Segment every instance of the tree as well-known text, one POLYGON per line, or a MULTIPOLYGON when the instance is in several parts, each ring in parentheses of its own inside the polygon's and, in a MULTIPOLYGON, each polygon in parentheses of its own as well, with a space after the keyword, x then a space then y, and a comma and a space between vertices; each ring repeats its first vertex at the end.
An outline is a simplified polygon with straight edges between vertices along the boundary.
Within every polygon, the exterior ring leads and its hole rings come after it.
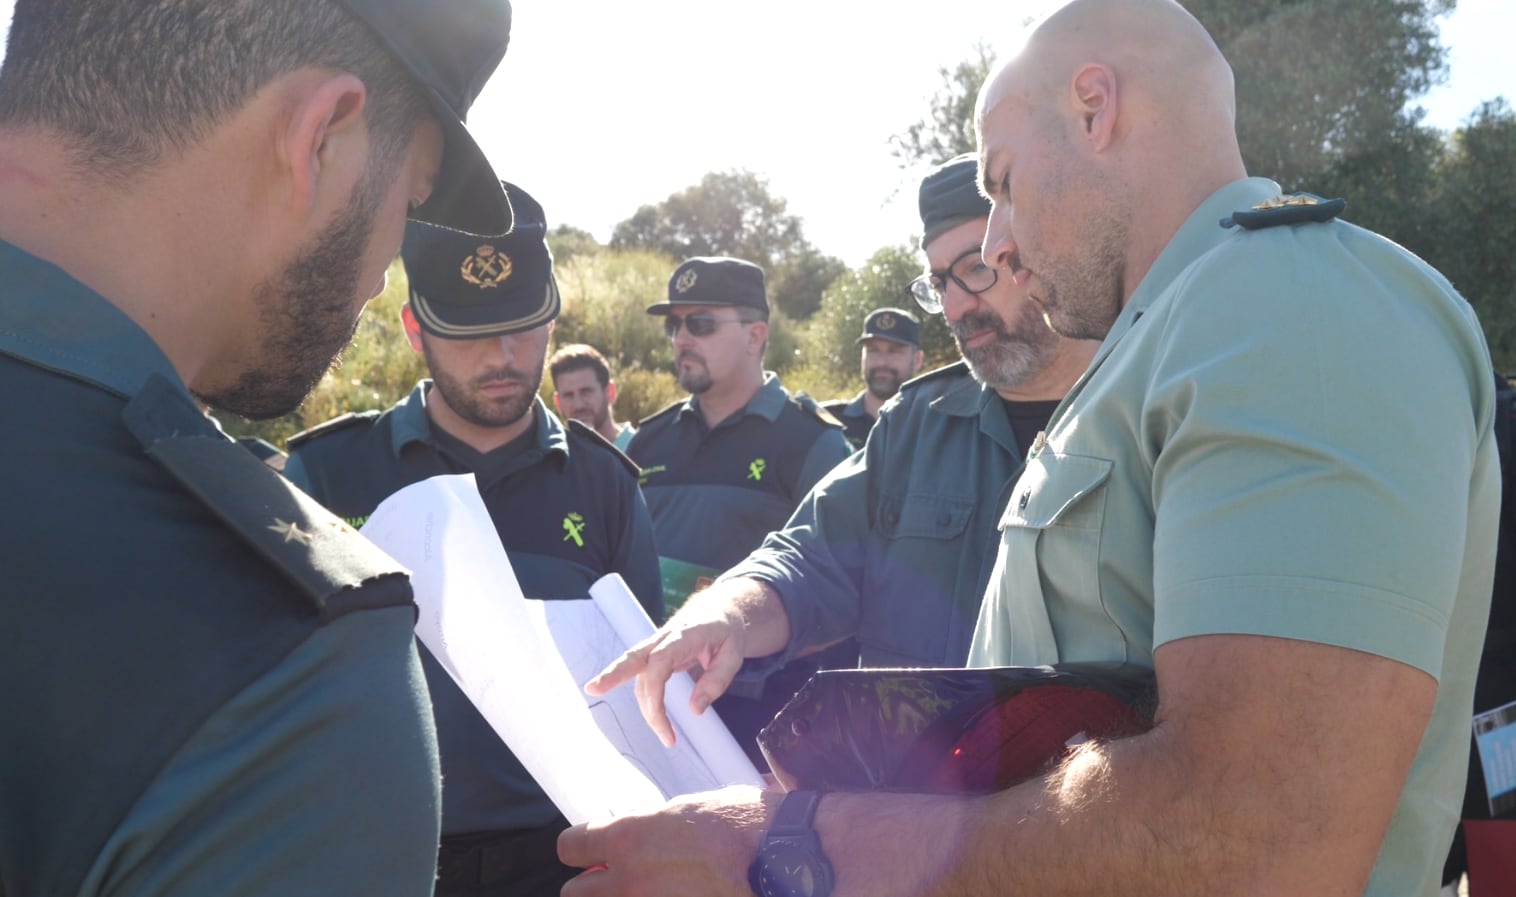
POLYGON ((1516 242, 1516 180, 1510 160, 1516 159, 1516 114, 1504 99, 1483 104, 1467 124, 1453 135, 1448 152, 1437 169, 1435 198, 1421 213, 1431 220, 1430 228, 1436 240, 1424 257, 1446 275, 1477 310, 1497 367, 1508 373, 1516 369, 1516 269, 1516 256, 1510 249, 1516 242))
POLYGON ((1406 111, 1408 104, 1445 76, 1445 49, 1439 44, 1436 17, 1452 10, 1453 0, 1191 0, 1184 5, 1206 26, 1233 67, 1237 87, 1238 133, 1249 172, 1276 179, 1287 189, 1312 189, 1314 179, 1331 167, 1361 154, 1375 152, 1419 121, 1420 110, 1406 111))
POLYGON ((976 149, 976 135, 973 114, 978 91, 994 66, 995 58, 993 51, 982 42, 974 46, 971 56, 953 68, 943 67, 938 70, 942 85, 930 100, 928 117, 907 127, 905 133, 890 137, 891 151, 904 169, 920 164, 933 165, 976 149))
POLYGON ((564 223, 550 229, 545 238, 556 266, 561 266, 577 256, 599 252, 603 248, 590 232, 564 223))
POLYGON ((799 359, 787 382, 792 386, 824 398, 853 394, 862 388, 857 340, 868 312, 881 307, 900 307, 912 311, 922 322, 922 340, 927 369, 957 360, 958 353, 940 315, 926 315, 918 310, 907 291, 909 282, 922 273, 922 261, 915 249, 902 245, 878 249, 864 265, 838 279, 827 290, 818 312, 807 322, 799 341, 799 359))
POLYGON ((747 260, 764 267, 770 302, 792 318, 803 319, 815 311, 824 288, 846 268, 838 260, 822 254, 805 239, 801 218, 788 213, 786 201, 771 194, 766 181, 748 171, 709 173, 699 183, 674 194, 656 205, 645 205, 615 227, 609 246, 614 249, 644 249, 662 253, 676 260, 697 256, 730 256, 747 260))

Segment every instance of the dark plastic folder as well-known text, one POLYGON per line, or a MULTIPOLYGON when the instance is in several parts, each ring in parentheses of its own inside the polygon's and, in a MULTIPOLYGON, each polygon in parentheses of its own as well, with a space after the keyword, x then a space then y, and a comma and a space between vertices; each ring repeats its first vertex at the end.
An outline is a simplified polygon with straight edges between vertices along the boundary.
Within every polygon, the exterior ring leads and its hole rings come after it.
POLYGON ((834 670, 817 673, 759 735, 759 744, 779 782, 789 790, 864 791, 876 790, 925 793, 989 793, 1043 773, 1085 740, 1136 734, 1151 727, 1156 701, 1155 677, 1148 668, 1123 664, 1065 664, 1052 666, 949 669, 834 670))

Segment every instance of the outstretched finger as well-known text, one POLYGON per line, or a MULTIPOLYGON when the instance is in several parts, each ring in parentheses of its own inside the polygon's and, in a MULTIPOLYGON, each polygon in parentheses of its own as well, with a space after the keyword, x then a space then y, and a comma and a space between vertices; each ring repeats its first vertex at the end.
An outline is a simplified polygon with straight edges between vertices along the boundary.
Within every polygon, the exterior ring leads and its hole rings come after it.
POLYGON ((743 653, 731 640, 722 643, 710 657, 705 669, 697 681, 691 695, 691 710, 696 714, 702 713, 713 702, 727 691, 733 679, 743 664, 743 653))
POLYGON ((672 747, 676 740, 673 727, 668 718, 664 702, 665 685, 675 671, 672 659, 667 652, 653 651, 648 657, 644 668, 636 678, 635 693, 642 713, 649 726, 658 736, 665 747, 672 747))
POLYGON ((660 631, 627 651, 586 683, 584 689, 588 694, 596 696, 603 695, 637 676, 645 669, 649 657, 663 636, 660 631))

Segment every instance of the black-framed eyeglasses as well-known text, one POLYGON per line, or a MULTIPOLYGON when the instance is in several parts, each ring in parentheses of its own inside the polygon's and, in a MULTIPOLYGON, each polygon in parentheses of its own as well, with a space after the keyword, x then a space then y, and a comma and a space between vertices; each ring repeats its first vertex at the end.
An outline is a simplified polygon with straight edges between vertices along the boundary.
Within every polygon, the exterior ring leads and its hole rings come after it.
POLYGON ((670 313, 665 316, 664 327, 666 336, 670 339, 675 338, 682 326, 688 329, 691 335, 698 338, 709 336, 715 332, 719 325, 733 323, 745 323, 739 318, 722 319, 709 312, 693 312, 685 316, 670 313))
POLYGON ((934 270, 915 279, 909 284, 908 291, 919 306, 930 315, 942 312, 942 302, 949 279, 968 294, 978 295, 991 288, 998 281, 998 270, 984 264, 980 248, 975 247, 960 254, 945 271, 934 270))

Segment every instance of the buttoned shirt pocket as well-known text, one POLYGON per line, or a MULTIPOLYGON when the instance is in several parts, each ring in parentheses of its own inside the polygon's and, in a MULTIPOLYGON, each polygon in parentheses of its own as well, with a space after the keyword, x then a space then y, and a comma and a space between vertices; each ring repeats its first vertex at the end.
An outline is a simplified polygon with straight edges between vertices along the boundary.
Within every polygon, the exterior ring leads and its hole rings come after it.
POLYGON ((977 663, 1016 665, 1048 664, 1064 660, 1070 639, 1085 639, 1088 634, 1062 630, 1055 623, 1084 617, 1091 610, 1103 619, 1098 572, 1106 500, 1105 487, 1113 466, 1110 460, 1044 450, 1029 460, 1000 519, 1001 546, 991 578, 990 595, 980 619, 973 656, 977 663))
POLYGON ((979 571, 957 569, 945 576, 942 567, 960 567, 961 552, 955 541, 963 539, 975 507, 975 498, 919 492, 882 495, 876 526, 883 539, 879 553, 870 558, 861 602, 858 629, 859 642, 871 648, 870 655, 900 665, 957 665, 962 663, 962 634, 972 625, 976 608, 958 608, 959 577, 976 577, 979 571), (953 632, 960 632, 956 658, 947 658, 948 640, 953 632))

